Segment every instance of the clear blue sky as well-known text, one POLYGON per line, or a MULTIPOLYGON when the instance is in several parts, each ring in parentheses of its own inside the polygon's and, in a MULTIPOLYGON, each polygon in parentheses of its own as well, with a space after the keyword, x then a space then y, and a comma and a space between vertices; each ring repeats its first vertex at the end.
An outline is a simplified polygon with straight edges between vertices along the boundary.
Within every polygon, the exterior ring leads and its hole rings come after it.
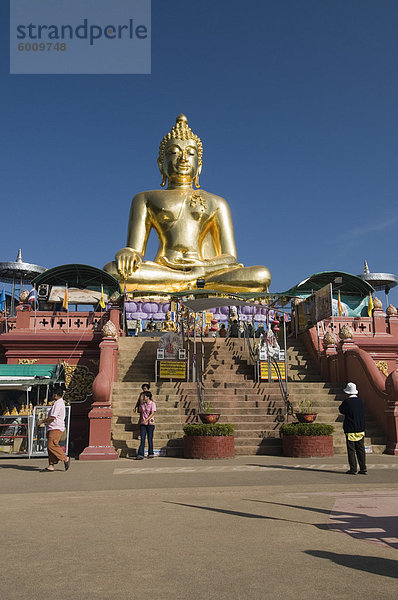
MULTIPOLYGON (((185 113, 193 130, 204 142, 204 164, 200 186, 227 199, 232 210, 239 258, 245 265, 266 264, 273 275, 271 291, 283 291, 314 272, 336 269, 360 274, 365 257, 373 271, 397 272, 398 185, 397 180, 398 3, 394 0, 216 0, 152 0, 152 75, 9 75, 9 2, 0 3, 1 30, 0 41, 2 227, 0 261, 15 259, 18 247, 22 247, 24 259, 47 267, 76 262, 103 267, 126 242, 127 220, 132 196, 140 190, 158 188, 161 181, 156 162, 159 142, 181 111, 185 113)), ((398 292, 393 290, 389 298, 397 305, 398 292)), ((148 258, 156 247, 151 239, 148 258)))

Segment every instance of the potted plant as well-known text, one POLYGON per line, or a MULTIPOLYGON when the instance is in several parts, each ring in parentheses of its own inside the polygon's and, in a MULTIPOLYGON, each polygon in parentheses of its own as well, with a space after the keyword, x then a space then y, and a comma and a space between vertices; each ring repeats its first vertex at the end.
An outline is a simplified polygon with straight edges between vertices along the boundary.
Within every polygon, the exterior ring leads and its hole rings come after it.
POLYGON ((199 410, 199 417, 202 423, 205 424, 217 423, 220 417, 220 413, 216 413, 212 406, 213 405, 209 402, 200 401, 199 410))
POLYGON ((184 433, 183 443, 184 455, 185 458, 200 458, 204 459, 231 458, 235 456, 234 445, 234 425, 229 423, 224 424, 218 423, 202 424, 188 424, 183 427, 184 433))
POLYGON ((312 423, 316 420, 317 414, 312 408, 311 400, 302 400, 298 402, 298 409, 295 414, 297 419, 300 423, 312 423))
POLYGON ((333 456, 333 435, 334 428, 332 425, 321 423, 294 423, 288 424, 286 423, 281 426, 280 431, 282 438, 283 455, 291 457, 320 457, 333 456))

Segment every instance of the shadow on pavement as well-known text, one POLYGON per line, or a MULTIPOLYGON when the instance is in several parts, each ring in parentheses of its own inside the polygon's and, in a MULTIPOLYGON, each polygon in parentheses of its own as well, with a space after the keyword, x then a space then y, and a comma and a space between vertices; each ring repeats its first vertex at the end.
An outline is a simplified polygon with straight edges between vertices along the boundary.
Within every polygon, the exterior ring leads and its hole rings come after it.
POLYGON ((339 511, 334 509, 330 510, 326 509, 296 505, 280 503, 262 500, 248 499, 242 499, 245 501, 254 502, 296 509, 328 515, 330 516, 328 524, 323 526, 319 525, 317 527, 342 532, 352 537, 363 541, 380 543, 391 548, 398 549, 398 517, 393 515, 377 515, 373 516, 366 513, 366 509, 362 512, 339 511))
POLYGON ((25 466, 10 464, 1 464, 0 462, 0 469, 10 469, 28 471, 36 471, 40 472, 42 469, 42 467, 30 466, 25 466))
POLYGON ((307 468, 307 467, 292 467, 285 465, 270 465, 256 464, 252 463, 245 466, 250 466, 261 467, 265 469, 291 470, 295 471, 318 472, 330 473, 337 474, 341 472, 345 474, 345 470, 347 469, 347 466, 341 466, 342 471, 338 470, 324 469, 320 469, 312 467, 307 468))
POLYGON ((340 554, 327 551, 315 550, 308 550, 303 552, 314 557, 330 560, 338 565, 353 569, 388 577, 394 578, 398 578, 397 569, 397 562, 391 559, 375 557, 374 556, 352 555, 340 554))
POLYGON ((169 501, 164 501, 164 503, 193 508, 219 513, 235 516, 253 519, 261 519, 277 521, 281 521, 306 525, 314 526, 314 524, 305 522, 287 519, 262 515, 254 513, 250 513, 226 509, 222 509, 197 505, 188 504, 169 501))
MULTIPOLYGON (((340 513, 337 511, 332 511, 330 509, 324 509, 312 507, 307 507, 305 506, 288 504, 269 501, 252 499, 242 499, 247 501, 273 505, 304 510, 312 512, 317 512, 323 514, 329 515, 333 512, 333 514, 343 514, 347 516, 348 512, 340 513)), ((359 516, 359 514, 353 513, 349 513, 351 517, 359 516)))

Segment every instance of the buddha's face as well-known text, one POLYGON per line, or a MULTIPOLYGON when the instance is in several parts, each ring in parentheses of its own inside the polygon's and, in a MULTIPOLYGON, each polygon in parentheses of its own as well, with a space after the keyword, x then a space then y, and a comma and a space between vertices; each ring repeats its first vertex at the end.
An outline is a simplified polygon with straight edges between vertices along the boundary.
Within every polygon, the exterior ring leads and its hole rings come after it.
POLYGON ((198 150, 195 140, 186 140, 172 139, 167 144, 165 148, 163 163, 159 166, 161 171, 168 178, 170 182, 179 184, 184 183, 192 183, 196 175, 200 173, 200 168, 198 164, 198 150))

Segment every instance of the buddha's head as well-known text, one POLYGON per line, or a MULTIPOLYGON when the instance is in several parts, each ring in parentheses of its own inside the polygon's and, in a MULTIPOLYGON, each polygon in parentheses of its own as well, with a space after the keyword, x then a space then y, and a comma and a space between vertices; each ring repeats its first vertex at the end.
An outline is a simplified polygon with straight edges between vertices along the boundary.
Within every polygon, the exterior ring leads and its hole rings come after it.
POLYGON ((176 123, 168 134, 164 136, 159 148, 158 166, 162 175, 162 187, 166 185, 167 179, 171 183, 177 185, 191 184, 194 182, 197 188, 199 185, 199 177, 202 167, 202 162, 203 148, 202 143, 198 136, 194 134, 188 125, 187 117, 181 113, 176 119, 176 123))

